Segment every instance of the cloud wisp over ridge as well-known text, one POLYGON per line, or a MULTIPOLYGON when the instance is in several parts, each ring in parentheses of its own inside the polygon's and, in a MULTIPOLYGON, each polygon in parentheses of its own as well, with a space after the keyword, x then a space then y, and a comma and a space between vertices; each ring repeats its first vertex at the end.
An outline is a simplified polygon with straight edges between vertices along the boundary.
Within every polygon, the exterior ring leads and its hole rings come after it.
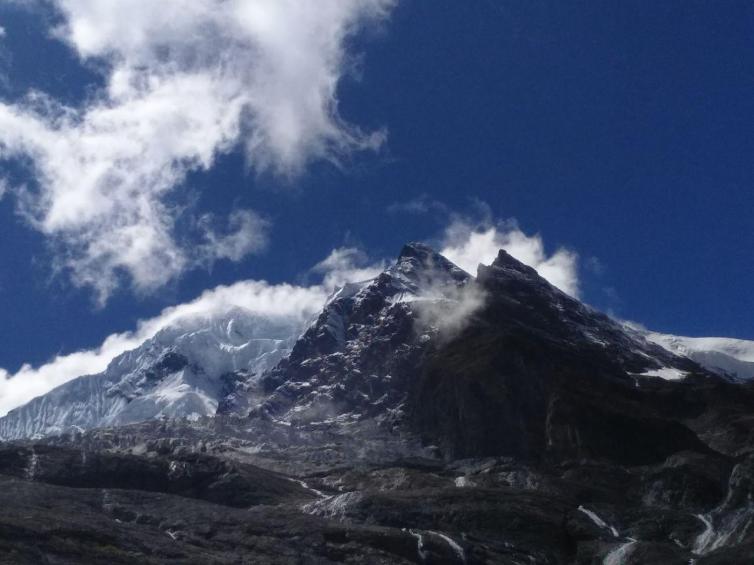
POLYGON ((546 280, 564 292, 574 297, 579 298, 578 253, 561 247, 551 254, 547 254, 542 238, 539 234, 527 235, 512 221, 492 223, 488 222, 475 223, 465 218, 457 217, 446 230, 443 239, 443 245, 440 253, 468 272, 475 274, 479 264, 490 264, 496 257, 500 249, 504 249, 517 260, 532 267, 546 280))
MULTIPOLYGON (((564 292, 576 298, 580 297, 579 254, 565 247, 560 247, 548 255, 541 234, 527 235, 519 226, 515 219, 501 220, 495 218, 489 205, 479 200, 472 200, 471 213, 460 213, 425 193, 411 200, 391 204, 386 211, 391 214, 422 215, 436 216, 445 226, 437 247, 440 253, 470 274, 476 275, 478 264, 490 264, 502 248, 516 259, 534 268, 544 278, 564 292)), ((598 260, 593 257, 590 261, 597 266, 598 260)))
POLYGON ((34 181, 14 188, 22 215, 53 244, 58 268, 69 273, 75 285, 93 288, 101 304, 126 280, 139 293, 156 289, 192 267, 219 259, 238 260, 265 247, 267 224, 250 209, 232 212, 224 230, 199 231, 191 245, 177 241, 175 233, 178 207, 169 203, 169 197, 190 171, 211 169, 218 155, 242 145, 252 168, 287 177, 298 175, 313 159, 337 162, 353 152, 379 148, 385 132, 364 132, 338 115, 337 86, 351 66, 347 41, 364 27, 381 23, 389 14, 393 0, 166 0, 157 6, 149 0, 55 0, 48 3, 58 10, 62 22, 51 32, 53 37, 68 44, 84 64, 95 64, 104 74, 105 88, 76 108, 65 106, 45 93, 31 92, 22 100, 0 103, 0 158, 26 161, 34 181))

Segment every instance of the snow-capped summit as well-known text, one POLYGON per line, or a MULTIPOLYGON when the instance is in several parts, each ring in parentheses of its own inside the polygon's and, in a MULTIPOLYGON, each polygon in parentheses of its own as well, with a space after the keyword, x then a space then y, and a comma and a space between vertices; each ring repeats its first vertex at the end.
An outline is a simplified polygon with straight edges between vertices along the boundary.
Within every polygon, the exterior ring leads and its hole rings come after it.
POLYGON ((422 243, 412 242, 404 246, 399 255, 395 265, 389 267, 386 272, 393 280, 396 285, 403 285, 408 292, 426 295, 436 289, 442 294, 442 289, 465 284, 472 278, 468 273, 428 246, 422 243))
POLYGON ((745 381, 754 379, 754 341, 729 338, 711 337, 687 337, 651 332, 645 332, 646 339, 657 344, 678 355, 687 357, 716 373, 736 381, 745 381))
POLYGON ((124 424, 159 417, 195 417, 213 415, 219 403, 232 386, 233 375, 241 374, 251 379, 274 365, 287 354, 302 329, 299 319, 260 316, 239 308, 233 308, 213 317, 196 317, 184 319, 160 331, 137 348, 117 356, 102 373, 77 378, 14 410, 0 420, 0 438, 9 439, 59 433, 72 427, 87 428, 124 424))

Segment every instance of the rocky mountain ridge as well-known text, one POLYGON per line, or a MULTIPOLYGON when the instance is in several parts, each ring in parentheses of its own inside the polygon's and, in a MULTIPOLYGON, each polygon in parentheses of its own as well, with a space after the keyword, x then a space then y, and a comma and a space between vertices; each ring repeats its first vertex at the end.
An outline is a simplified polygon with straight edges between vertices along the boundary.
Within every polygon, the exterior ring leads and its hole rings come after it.
MULTIPOLYGON (((319 317, 292 339, 258 349, 280 359, 256 366, 258 356, 239 357, 241 365, 218 365, 223 384, 211 408, 190 418, 149 417, 133 422, 113 422, 87 431, 70 425, 61 434, 0 445, 0 548, 17 563, 131 563, 397 563, 682 564, 749 563, 754 552, 754 416, 754 384, 727 371, 711 370, 640 329, 624 325, 569 297, 504 252, 473 277, 422 244, 409 244, 393 265, 374 280, 348 285, 331 297, 319 317)), ((150 370, 162 384, 192 364, 209 367, 176 348, 118 382, 137 383, 131 403, 153 394, 154 388, 140 387, 150 370)), ((232 333, 225 322, 216 326, 225 341, 232 333)), ((256 337, 271 339, 267 329, 256 337)))

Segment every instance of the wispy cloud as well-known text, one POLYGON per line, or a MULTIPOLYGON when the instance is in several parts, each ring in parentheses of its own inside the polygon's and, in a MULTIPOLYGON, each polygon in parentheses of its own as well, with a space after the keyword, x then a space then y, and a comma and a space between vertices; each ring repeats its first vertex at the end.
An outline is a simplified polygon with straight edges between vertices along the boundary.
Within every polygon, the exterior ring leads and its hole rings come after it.
POLYGON ((440 339, 448 340, 459 334, 468 324, 473 316, 484 304, 487 298, 486 292, 478 285, 472 283, 459 287, 445 285, 441 287, 427 289, 424 298, 430 298, 430 300, 419 300, 415 303, 421 326, 437 328, 440 339))
POLYGON ((57 254, 59 268, 69 272, 75 284, 93 288, 103 303, 123 281, 123 274, 137 291, 146 292, 161 286, 187 269, 213 258, 236 260, 261 248, 265 225, 242 213, 229 218, 236 231, 220 239, 208 235, 197 256, 197 245, 178 243, 175 232, 178 208, 168 204, 168 197, 192 170, 211 169, 218 155, 242 144, 252 168, 285 176, 298 175, 312 159, 337 161, 354 151, 379 148, 385 132, 365 132, 343 120, 337 112, 337 86, 353 62, 346 50, 347 40, 365 26, 379 23, 388 15, 393 0, 164 0, 156 10, 152 0, 54 0, 63 21, 52 34, 69 45, 83 61, 105 71, 106 87, 81 107, 67 107, 46 94, 32 92, 16 103, 0 103, 0 158, 26 158, 35 181, 18 189, 20 209, 31 225, 49 237, 57 254))
POLYGON ((361 249, 350 247, 336 248, 322 261, 313 267, 312 272, 324 275, 322 285, 331 291, 349 282, 362 282, 376 277, 386 266, 386 261, 374 261, 361 249))
POLYGON ((200 218, 198 223, 203 233, 204 242, 197 247, 197 257, 203 257, 211 265, 216 259, 228 259, 232 261, 239 261, 248 254, 264 248, 267 244, 267 228, 270 223, 251 210, 237 209, 229 215, 226 230, 217 230, 215 218, 212 214, 205 214, 200 218))
POLYGON ((387 210, 389 214, 415 214, 419 215, 435 213, 445 216, 450 214, 449 208, 443 203, 435 199, 424 193, 417 197, 406 201, 396 202, 388 206, 387 210))

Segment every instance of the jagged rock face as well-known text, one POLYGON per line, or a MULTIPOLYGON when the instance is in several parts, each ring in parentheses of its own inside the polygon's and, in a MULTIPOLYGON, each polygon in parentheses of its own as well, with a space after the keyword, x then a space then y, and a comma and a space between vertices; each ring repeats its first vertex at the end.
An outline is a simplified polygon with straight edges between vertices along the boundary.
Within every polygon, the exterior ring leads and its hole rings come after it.
POLYGON ((103 426, 114 426, 161 417, 182 417, 195 418, 214 414, 219 403, 235 385, 239 373, 247 380, 255 378, 288 354, 301 329, 301 322, 293 319, 261 317, 240 309, 234 309, 212 319, 192 319, 183 321, 163 330, 136 349, 117 356, 103 373, 79 378, 63 385, 0 418, 0 438, 11 439, 61 433, 71 428, 85 429, 103 426))
POLYGON ((418 372, 428 351, 435 347, 439 330, 422 317, 424 313, 436 308, 452 309, 458 304, 459 295, 472 279, 469 275, 427 247, 419 244, 405 246, 396 264, 372 281, 347 286, 332 297, 317 320, 296 343, 289 358, 263 376, 261 383, 267 396, 252 411, 252 416, 264 416, 279 420, 311 423, 356 420, 374 417, 385 423, 400 424, 402 407, 412 376, 418 372))
POLYGON ((480 266, 476 283, 485 297, 484 305, 472 314, 468 326, 452 341, 431 354, 412 384, 411 419, 430 440, 439 443, 451 457, 506 455, 532 460, 602 457, 625 464, 657 462, 678 449, 704 449, 703 445, 690 430, 644 404, 645 373, 664 367, 688 373, 706 374, 701 367, 629 332, 615 322, 562 293, 525 266, 502 251, 491 267, 480 266), (645 442, 646 437, 654 438, 650 445, 645 442))

